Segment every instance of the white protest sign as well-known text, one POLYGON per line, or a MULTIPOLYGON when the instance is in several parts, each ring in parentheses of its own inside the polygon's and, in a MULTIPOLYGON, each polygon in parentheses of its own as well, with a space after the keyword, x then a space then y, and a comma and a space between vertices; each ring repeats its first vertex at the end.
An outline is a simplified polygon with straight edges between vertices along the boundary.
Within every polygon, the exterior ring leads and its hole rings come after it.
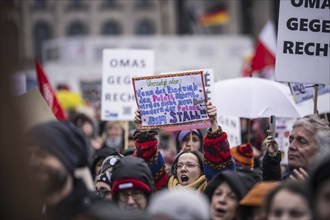
POLYGON ((280 118, 276 118, 276 122, 275 133, 276 138, 275 138, 279 145, 279 150, 281 151, 282 161, 281 159, 281 164, 288 164, 288 149, 290 144, 289 141, 289 136, 293 125, 296 120, 297 119, 280 118))
POLYGON ((207 97, 207 100, 212 101, 213 101, 214 93, 214 74, 213 69, 205 69, 203 70, 204 80, 204 84, 207 97))
POLYGON ((102 120, 110 121, 119 120, 125 120, 129 121, 134 119, 134 113, 136 106, 134 99, 134 92, 132 86, 132 77, 150 75, 154 74, 154 52, 151 50, 110 49, 109 49, 105 49, 103 52, 103 65, 102 88, 102 99, 101 116, 102 120))
POLYGON ((242 144, 241 137, 241 132, 240 119, 239 117, 231 116, 223 116, 219 115, 218 118, 218 122, 221 126, 224 132, 225 131, 227 134, 227 138, 231 148, 242 144))
POLYGON ((280 0, 280 8, 278 30, 277 47, 275 73, 275 79, 278 81, 307 83, 330 84, 330 79, 329 75, 330 69, 330 5, 329 0, 280 0))
POLYGON ((197 71, 195 72, 189 72, 143 77, 137 77, 133 78, 133 83, 137 105, 140 111, 142 123, 142 128, 153 128, 168 127, 189 124, 205 123, 209 119, 206 108, 206 100, 205 89, 203 83, 203 76, 202 71, 197 71))

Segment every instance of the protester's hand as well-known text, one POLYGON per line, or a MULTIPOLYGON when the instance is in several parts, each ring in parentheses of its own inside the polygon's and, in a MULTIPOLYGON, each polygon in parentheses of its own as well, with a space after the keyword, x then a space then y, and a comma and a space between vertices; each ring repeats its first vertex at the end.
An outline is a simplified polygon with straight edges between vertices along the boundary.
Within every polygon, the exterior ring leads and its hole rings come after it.
POLYGON ((273 140, 272 135, 272 131, 268 130, 267 129, 268 136, 266 137, 266 141, 265 145, 267 146, 268 152, 271 156, 276 156, 276 154, 278 150, 278 144, 276 140, 273 140))
POLYGON ((298 169, 294 169, 292 174, 288 177, 292 180, 300 182, 303 181, 305 181, 310 178, 309 177, 308 173, 304 170, 306 169, 300 168, 298 169))
POLYGON ((155 139, 155 137, 158 133, 157 130, 153 130, 143 131, 142 131, 139 130, 135 131, 133 135, 134 139, 142 143, 142 142, 146 142, 146 141, 155 139))
POLYGON ((216 106, 213 106, 211 101, 208 101, 206 105, 207 109, 208 116, 209 116, 212 127, 212 132, 216 132, 218 128, 217 115, 217 110, 216 106))
POLYGON ((135 112, 135 115, 134 122, 138 128, 139 127, 140 127, 142 123, 141 119, 140 110, 137 109, 135 112))

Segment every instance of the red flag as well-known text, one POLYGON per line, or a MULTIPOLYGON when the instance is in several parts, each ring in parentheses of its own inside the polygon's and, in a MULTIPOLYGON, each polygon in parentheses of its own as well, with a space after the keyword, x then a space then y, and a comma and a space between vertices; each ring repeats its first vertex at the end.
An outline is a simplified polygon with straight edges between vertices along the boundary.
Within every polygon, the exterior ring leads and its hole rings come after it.
POLYGON ((49 82, 47 77, 45 73, 37 59, 35 60, 36 66, 37 78, 40 92, 46 101, 48 105, 51 109, 53 113, 58 120, 64 120, 67 118, 66 117, 65 113, 60 104, 58 101, 53 88, 49 82))
MULTIPOLYGON (((269 21, 266 24, 263 28, 258 37, 258 40, 256 48, 254 55, 251 60, 252 74, 254 75, 258 75, 265 78, 272 78, 273 76, 274 69, 275 65, 276 49, 276 38, 275 29, 273 23, 269 21)), ((250 75, 249 71, 243 70, 243 74, 244 76, 248 76, 250 75)))

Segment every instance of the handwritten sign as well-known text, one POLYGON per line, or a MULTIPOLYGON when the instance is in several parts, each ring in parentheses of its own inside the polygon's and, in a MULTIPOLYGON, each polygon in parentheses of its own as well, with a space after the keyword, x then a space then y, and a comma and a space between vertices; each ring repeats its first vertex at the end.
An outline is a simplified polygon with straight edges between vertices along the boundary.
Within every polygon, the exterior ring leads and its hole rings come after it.
POLYGON ((189 72, 142 77, 133 78, 133 83, 135 94, 135 99, 141 114, 142 127, 147 129, 154 128, 177 126, 179 125, 188 124, 205 123, 209 119, 206 108, 206 95, 203 80, 203 71, 197 71, 195 72, 189 72))

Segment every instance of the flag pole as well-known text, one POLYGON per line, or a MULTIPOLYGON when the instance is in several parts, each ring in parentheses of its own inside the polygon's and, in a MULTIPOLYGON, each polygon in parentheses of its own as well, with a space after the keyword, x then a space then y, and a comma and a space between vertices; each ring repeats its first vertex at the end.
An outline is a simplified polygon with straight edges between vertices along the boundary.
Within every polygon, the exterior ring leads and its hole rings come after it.
POLYGON ((318 91, 318 84, 315 84, 314 89, 314 114, 318 114, 317 105, 318 91))

